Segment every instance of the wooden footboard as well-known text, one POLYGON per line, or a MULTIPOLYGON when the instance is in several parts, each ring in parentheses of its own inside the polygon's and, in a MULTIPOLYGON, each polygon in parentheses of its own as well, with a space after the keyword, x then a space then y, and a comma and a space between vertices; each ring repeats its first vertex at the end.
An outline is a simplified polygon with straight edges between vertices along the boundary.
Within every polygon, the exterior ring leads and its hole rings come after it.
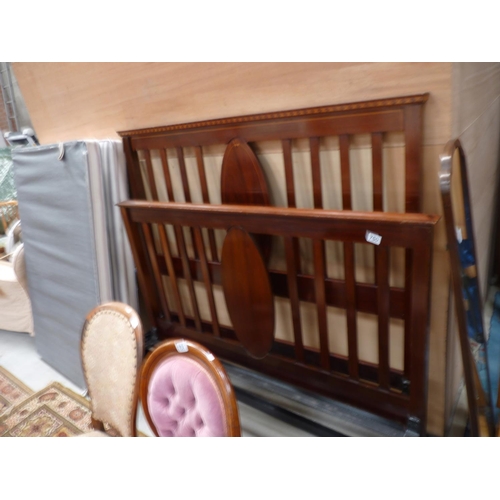
POLYGON ((420 211, 421 148, 423 108, 429 94, 425 94, 226 118, 119 132, 123 139, 132 198, 148 201, 121 205, 134 251, 140 284, 151 320, 163 336, 184 335, 209 346, 219 356, 267 374, 412 425, 422 434, 425 430, 428 303, 433 217, 383 213, 420 211))
POLYGON ((218 356, 294 384, 352 404, 384 416, 406 423, 419 433, 425 432, 427 396, 427 347, 433 228, 439 217, 420 214, 406 214, 244 206, 129 201, 120 204, 137 267, 139 283, 152 321, 162 337, 181 335, 205 344, 218 356), (377 327, 378 361, 362 360, 356 317, 360 314, 374 315, 377 327), (356 244, 373 245, 375 254, 375 279, 373 283, 361 282, 355 276, 354 248, 356 244), (330 241, 341 242, 344 258, 344 279, 329 278, 326 268, 326 246, 330 241), (389 273, 391 251, 396 248, 405 249, 406 261, 404 287, 391 286, 389 273), (404 342, 403 365, 397 369, 391 359, 391 344, 393 340, 390 329, 392 318, 404 321, 404 332, 398 342, 404 342), (284 247, 286 269, 270 269, 261 246, 264 237, 284 247), (329 312, 344 309, 347 324, 346 353, 339 352, 336 325, 329 312), (288 316, 291 333, 288 338, 276 338, 277 299, 285 299, 288 313, 281 311, 280 318, 288 316), (301 266, 297 243, 299 239, 311 241, 313 251, 313 270, 308 274, 301 266), (220 260, 208 258, 212 230, 225 231, 220 260), (312 304, 315 311, 315 328, 303 318, 302 304, 312 304))

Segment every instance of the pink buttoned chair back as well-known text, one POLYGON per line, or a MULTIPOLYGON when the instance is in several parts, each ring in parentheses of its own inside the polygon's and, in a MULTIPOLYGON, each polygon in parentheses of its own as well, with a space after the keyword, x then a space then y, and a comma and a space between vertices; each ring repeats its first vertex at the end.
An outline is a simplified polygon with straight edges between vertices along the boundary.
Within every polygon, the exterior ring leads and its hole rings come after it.
POLYGON ((196 342, 183 339, 173 339, 161 343, 145 360, 141 375, 140 396, 145 415, 155 435, 161 437, 211 437, 240 436, 240 424, 235 394, 228 377, 220 361, 208 350, 196 342))

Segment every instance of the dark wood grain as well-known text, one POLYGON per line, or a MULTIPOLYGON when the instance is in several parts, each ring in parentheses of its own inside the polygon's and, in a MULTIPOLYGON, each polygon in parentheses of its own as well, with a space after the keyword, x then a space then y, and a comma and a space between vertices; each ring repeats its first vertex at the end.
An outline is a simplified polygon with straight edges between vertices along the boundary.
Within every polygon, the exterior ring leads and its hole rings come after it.
MULTIPOLYGON (((352 296, 356 298, 352 303, 357 311, 377 315, 377 288, 376 284, 356 283, 353 276, 352 281, 354 289, 352 296)), ((332 278, 325 278, 325 297, 327 305, 344 309, 348 308, 348 291, 346 281, 332 278)), ((390 287, 390 317, 400 319, 405 319, 405 292, 404 288, 390 287)), ((273 294, 278 297, 289 298, 288 276, 284 271, 274 270, 268 270, 273 294)), ((297 277, 299 301, 315 303, 314 276, 297 273, 297 277)), ((208 267, 213 284, 221 285, 221 263, 208 262, 208 267)), ((204 280, 200 262, 190 258, 189 263, 191 276, 198 281, 204 280)), ((184 277, 181 258, 172 257, 173 265, 177 276, 184 277)), ((160 258, 159 264, 162 268, 162 273, 166 275, 170 273, 160 258)))
POLYGON ((325 265, 324 242, 320 240, 313 240, 314 267, 315 277, 315 290, 318 321, 321 358, 321 365, 324 370, 330 370, 329 355, 328 324, 327 321, 327 315, 325 295, 325 288, 324 281, 326 274, 325 265))
POLYGON ((356 285, 355 276, 354 246, 352 242, 344 242, 344 265, 346 308, 347 329, 348 339, 349 374, 353 379, 359 379, 358 339, 357 336, 357 324, 356 311, 361 309, 357 303, 356 285))
POLYGON ((145 149, 144 154, 146 163, 147 171, 148 182, 152 198, 155 202, 159 200, 158 195, 152 164, 150 151, 145 149))
MULTIPOLYGON (((198 146, 195 148, 195 152, 202 194, 203 203, 209 204, 210 202, 207 182, 204 162, 202 148, 198 146)), ((209 230, 208 234, 211 256, 211 260, 217 262, 218 260, 218 256, 217 249, 214 232, 213 230, 209 230)))
POLYGON ((172 182, 170 172, 167 155, 165 148, 160 150, 160 155, 162 162, 163 172, 166 185, 167 194, 168 196, 168 200, 172 202, 176 201, 174 195, 172 182))
POLYGON ((322 370, 317 367, 299 364, 294 361, 290 362, 280 356, 268 356, 262 360, 249 357, 244 347, 233 342, 211 336, 207 336, 190 329, 186 329, 174 323, 167 332, 170 337, 179 336, 190 338, 207 346, 218 356, 223 359, 227 359, 273 377, 280 379, 320 394, 353 404, 366 410, 404 423, 408 420, 409 399, 407 395, 389 391, 382 391, 372 384, 361 381, 355 381, 344 376, 322 370))
POLYGON ((389 299, 389 249, 386 247, 375 247, 376 257, 376 275, 378 290, 377 296, 378 316, 378 343, 379 383, 382 388, 389 389, 390 380, 389 379, 389 316, 390 312, 389 299))
MULTIPOLYGON (((395 418, 418 420, 418 428, 423 433, 425 426, 426 391, 425 380, 427 367, 426 348, 428 312, 415 297, 418 279, 421 293, 429 297, 429 283, 423 283, 416 266, 424 266, 423 261, 414 262, 411 257, 421 244, 430 249, 433 227, 438 218, 411 214, 374 214, 352 212, 351 171, 349 152, 351 137, 357 134, 370 134, 372 142, 373 206, 375 211, 383 210, 384 203, 382 150, 384 133, 404 132, 406 153, 404 165, 406 211, 419 210, 422 145, 422 110, 429 94, 228 118, 130 131, 121 134, 132 153, 138 150, 194 147, 204 205, 183 207, 178 204, 127 205, 132 225, 155 222, 208 230, 211 256, 215 255, 209 232, 239 227, 247 233, 284 238, 287 271, 268 270, 271 294, 290 299, 294 332, 292 342, 275 341, 265 358, 257 360, 249 356, 232 329, 219 326, 220 336, 213 336, 213 323, 186 316, 186 328, 174 321, 171 325, 157 319, 161 335, 167 336, 181 331, 214 347, 226 358, 299 385, 395 418), (236 138, 251 149, 260 148, 259 141, 281 141, 288 208, 255 207, 241 201, 231 207, 208 205, 203 156, 206 146, 229 145, 236 138), (356 316, 358 312, 380 315, 385 319, 397 318, 405 320, 404 373, 397 373, 383 362, 383 381, 379 378, 380 367, 358 360, 356 316), (380 251, 389 253, 390 247, 406 248, 404 288, 389 287, 384 264, 375 255, 376 283, 356 283, 354 272, 354 244, 364 243, 367 228, 383 236, 380 251), (321 184, 320 143, 327 136, 339 136, 343 212, 323 210, 322 190, 329 188, 321 184), (297 197, 291 144, 296 140, 299 147, 309 146, 312 171, 314 210, 296 209, 297 197), (326 319, 327 306, 346 308, 348 331, 348 356, 342 357, 328 352, 328 327, 326 319), (304 347, 300 322, 300 301, 315 303, 319 321, 320 348, 316 350, 304 347), (326 277, 325 241, 340 241, 344 248, 345 281, 326 277), (298 243, 301 238, 314 240, 314 276, 302 274, 298 243), (365 384, 364 380, 382 383, 380 387, 365 384), (421 314, 423 323, 415 322, 415 314, 421 314), (404 391, 395 395, 395 389, 404 391)), ((221 264, 215 261, 203 263, 187 256, 170 259, 176 276, 213 284, 222 283, 221 264)), ((165 261, 158 256, 159 272, 172 273, 165 261)), ((128 168, 136 168, 128 155, 128 168)), ((253 166, 244 166, 244 172, 252 172, 253 166)), ((237 152, 232 153, 238 163, 237 152)))
MULTIPOLYGON (((270 207, 197 205, 180 203, 158 203, 130 201, 119 204, 128 212, 131 223, 156 222, 181 224, 190 227, 232 230, 236 227, 245 233, 256 232, 291 238, 310 238, 318 241, 315 245, 315 273, 313 279, 313 295, 320 323, 320 349, 316 352, 304 348, 304 362, 298 363, 294 342, 290 344, 274 341, 267 355, 257 361, 248 352, 238 335, 232 333, 230 328, 221 329, 220 337, 213 336, 212 324, 194 318, 185 322, 190 326, 185 329, 180 325, 159 320, 156 323, 162 336, 168 336, 180 331, 194 340, 200 339, 207 345, 213 346, 228 360, 250 366, 289 382, 296 383, 311 390, 324 393, 391 417, 411 419, 412 424, 421 433, 425 431, 427 368, 427 345, 430 289, 430 265, 433 229, 439 217, 422 214, 401 214, 301 209, 270 207), (410 298, 407 309, 400 301, 401 311, 404 311, 406 324, 411 325, 411 370, 409 374, 409 387, 405 388, 404 379, 389 369, 389 389, 364 382, 365 374, 377 381, 379 368, 358 362, 359 380, 352 376, 352 360, 332 356, 328 349, 328 331, 326 321, 327 290, 337 287, 340 294, 346 294, 341 281, 326 278, 322 261, 322 244, 326 240, 337 240, 347 243, 364 242, 367 227, 383 237, 379 248, 404 247, 420 256, 412 262, 412 289, 404 292, 410 298)), ((241 263, 243 252, 234 251, 239 264, 230 267, 234 290, 245 290, 244 277, 235 272, 248 273, 246 266, 241 263)), ((363 291, 363 303, 372 301, 378 314, 378 285, 355 284, 356 293, 363 291)), ((284 290, 289 294, 287 273, 273 272, 277 280, 282 275, 284 290)), ((188 261, 184 267, 192 280, 191 271, 199 271, 202 280, 202 270, 194 262, 192 269, 188 261)), ((241 308, 241 303, 259 303, 246 297, 235 306, 228 306, 229 310, 241 308)), ((206 264, 213 278, 218 268, 216 263, 206 264)), ((257 314, 245 322, 255 326, 257 314)), ((304 276, 298 276, 300 299, 300 283, 308 282, 304 276)), ((272 297, 271 282, 265 295, 272 297)), ((234 299, 235 293, 225 294, 226 298, 234 299)), ((256 273, 252 265, 252 280, 256 273)), ((360 300, 355 300, 358 309, 360 300)))
MULTIPOLYGON (((296 362, 296 355, 294 343, 286 340, 275 338, 272 348, 269 355, 285 358, 290 362, 296 362)), ((360 380, 367 382, 371 382, 373 385, 378 386, 379 375, 378 364, 360 360, 359 367, 360 380)), ((348 357, 338 354, 330 353, 330 361, 331 371, 344 376, 349 375, 348 368, 348 357)), ((407 379, 401 370, 391 368, 390 373, 390 382, 391 388, 398 392, 405 392, 407 379)), ((309 346, 304 346, 304 364, 321 369, 320 349, 309 346)), ((233 329, 221 325, 220 328, 221 333, 220 338, 235 345, 240 345, 233 329)), ((202 319, 202 334, 209 334, 211 337, 212 327, 210 322, 202 319)), ((187 316, 187 328, 195 329, 194 319, 187 316)), ((169 329, 169 325, 165 323, 162 327, 162 333, 169 329)), ((179 323, 173 313, 174 323, 179 323)))
POLYGON ((285 246, 287 269, 288 288, 290 300, 293 326, 294 335, 295 355, 298 362, 303 362, 304 358, 304 349, 303 345, 300 308, 299 295, 297 283, 297 271, 294 244, 295 239, 288 237, 284 240, 285 246))
POLYGON ((190 297, 192 306, 194 312, 196 328, 199 331, 201 331, 201 319, 199 311, 198 303, 194 287, 192 276, 190 272, 189 262, 186 249, 184 236, 183 231, 181 226, 175 225, 174 229, 179 247, 179 252, 184 272, 184 276, 187 282, 190 297))
MULTIPOLYGON (((223 204, 266 206, 270 205, 269 191, 263 170, 258 159, 252 150, 246 142, 236 138, 227 145, 223 158, 221 176, 221 199, 223 204)), ((271 251, 272 239, 265 235, 255 234, 254 237, 257 245, 262 253, 265 263, 269 260, 271 251)))
POLYGON ((266 127, 270 122, 275 123, 280 120, 290 120, 297 121, 303 126, 302 120, 306 120, 311 117, 321 117, 325 115, 337 115, 360 114, 364 116, 368 114, 394 108, 396 109, 415 104, 424 104, 428 99, 429 93, 412 95, 339 104, 282 111, 246 115, 229 118, 215 119, 198 122, 185 123, 176 125, 170 125, 117 132, 121 137, 132 136, 146 136, 181 131, 185 132, 202 128, 232 126, 244 123, 253 123, 262 122, 266 127))
MULTIPOLYGON (((284 164, 287 195, 287 201, 288 207, 292 208, 296 207, 294 178, 293 169, 293 162, 291 144, 291 140, 283 140, 282 145, 284 164)), ((299 240, 295 238, 292 241, 293 249, 293 253, 295 261, 295 269, 297 273, 300 273, 301 268, 300 255, 299 240)))
POLYGON ((158 226, 159 237, 165 263, 168 270, 166 273, 162 270, 162 274, 167 274, 170 280, 176 304, 176 308, 179 319, 182 326, 186 326, 186 321, 184 313, 182 301, 178 286, 177 276, 174 265, 170 248, 170 244, 163 224, 159 224, 158 226))
POLYGON ((420 106, 416 105, 405 107, 404 113, 405 127, 405 162, 406 166, 405 171, 405 206, 406 212, 419 212, 421 208, 421 184, 422 174, 421 170, 422 158, 422 110, 420 106))
POLYGON ((224 155, 222 164, 221 179, 221 198, 223 204, 232 204, 266 206, 270 205, 269 193, 265 176, 259 161, 252 150, 247 143, 239 139, 235 139, 228 144, 224 155))
POLYGON ((340 148, 341 169, 342 185, 342 205, 344 210, 352 210, 351 191, 350 169, 349 146, 349 136, 345 134, 341 134, 339 138, 340 148))
POLYGON ((150 202, 130 200, 117 204, 128 210, 132 221, 174 224, 190 227, 198 226, 207 228, 224 229, 234 226, 240 226, 250 233, 258 232, 265 234, 337 241, 350 241, 366 244, 366 228, 369 227, 383 238, 381 245, 410 248, 417 243, 420 237, 427 238, 426 231, 434 226, 440 217, 436 215, 413 213, 406 214, 333 210, 297 209, 274 207, 215 205, 205 205, 163 202, 150 202))
POLYGON ((291 141, 287 139, 282 141, 282 147, 284 162, 285 175, 288 207, 296 207, 295 194, 295 190, 293 168, 293 163, 291 145, 291 141))
POLYGON ((275 317, 274 312, 274 301, 267 271, 261 255, 251 236, 242 229, 233 227, 227 233, 222 250, 222 285, 229 315, 238 338, 252 357, 262 358, 270 351, 274 338, 275 317))
POLYGON ((320 159, 319 154, 319 140, 316 136, 309 139, 310 144, 311 164, 312 175, 314 208, 323 208, 322 186, 321 175, 320 159))
POLYGON ((127 175, 130 194, 130 199, 146 199, 143 181, 142 179, 140 165, 137 151, 132 149, 131 143, 131 139, 128 137, 123 139, 123 144, 127 165, 127 175))
POLYGON ((131 244, 131 249, 137 272, 137 279, 145 300, 146 313, 151 324, 155 324, 160 313, 160 307, 158 301, 158 296, 154 292, 153 280, 150 269, 148 253, 145 247, 144 241, 137 224, 133 224, 130 218, 130 214, 123 206, 121 209, 122 218, 129 241, 131 244))
POLYGON ((403 131, 405 126, 404 111, 407 107, 414 105, 421 107, 428 100, 428 94, 417 95, 320 107, 243 116, 183 124, 156 127, 145 129, 119 132, 120 137, 130 137, 132 149, 156 149, 171 147, 202 146, 216 143, 227 144, 236 137, 243 138, 248 142, 257 141, 290 139, 365 133, 403 131))
POLYGON ((191 194, 187 174, 185 163, 184 154, 182 147, 176 147, 176 151, 182 183, 184 196, 187 203, 191 203, 191 194))
POLYGON ((195 242, 198 250, 198 255, 200 256, 200 260, 205 288, 207 295, 212 320, 213 332, 215 336, 220 336, 219 323, 215 303, 211 279, 210 276, 203 240, 200 228, 196 227, 195 226, 194 231, 195 242))
POLYGON ((382 133, 372 133, 372 161, 373 183, 373 211, 383 211, 383 178, 382 137, 382 133))
MULTIPOLYGON (((186 202, 191 204, 191 195, 186 168, 183 147, 177 147, 176 151, 182 183, 184 196, 186 202)), ((193 228, 191 227, 189 228, 193 250, 196 258, 198 258, 197 249, 195 243, 193 228)))
POLYGON ((147 250, 148 248, 149 258, 153 272, 153 277, 155 281, 159 298, 163 313, 168 320, 171 321, 170 311, 167 300, 161 274, 159 270, 155 247, 149 224, 143 223, 142 225, 142 229, 145 239, 147 250))
POLYGON ((409 379, 411 383, 410 390, 410 415, 418 419, 421 433, 426 427, 426 406, 428 378, 422 371, 422 366, 427 366, 429 325, 428 321, 430 294, 429 295, 432 265, 432 247, 424 242, 420 245, 416 245, 413 254, 414 259, 412 263, 412 281, 410 315, 411 329, 412 333, 411 338, 411 368, 409 379))

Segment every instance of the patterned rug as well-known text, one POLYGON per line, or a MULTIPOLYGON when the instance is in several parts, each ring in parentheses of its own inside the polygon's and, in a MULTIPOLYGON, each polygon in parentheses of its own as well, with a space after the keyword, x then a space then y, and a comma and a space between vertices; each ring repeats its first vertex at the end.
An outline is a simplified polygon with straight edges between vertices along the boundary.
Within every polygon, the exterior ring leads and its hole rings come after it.
POLYGON ((21 403, 14 407, 0 419, 0 437, 71 437, 92 430, 91 421, 91 414, 88 401, 82 397, 58 383, 54 382, 44 389, 30 396, 21 403))
POLYGON ((0 418, 5 414, 11 410, 13 406, 21 403, 29 397, 34 392, 9 372, 0 366, 0 418))
MULTIPOLYGON (((92 431, 90 403, 87 399, 79 395, 57 382, 53 382, 48 386, 40 391, 35 393, 5 369, 0 366, 0 437, 71 437, 87 432, 92 431)), ((119 434, 111 427, 105 424, 106 434, 115 437, 119 434)), ((147 436, 139 430, 138 434, 141 438, 147 436)))

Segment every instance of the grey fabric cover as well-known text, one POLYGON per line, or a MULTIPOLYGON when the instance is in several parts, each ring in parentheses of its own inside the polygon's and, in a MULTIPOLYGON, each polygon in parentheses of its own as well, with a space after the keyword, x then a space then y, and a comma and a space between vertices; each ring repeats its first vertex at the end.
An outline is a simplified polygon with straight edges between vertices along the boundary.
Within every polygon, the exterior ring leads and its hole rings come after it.
MULTIPOLYGON (((95 141, 78 141, 61 144, 18 149, 13 151, 14 173, 18 196, 20 218, 22 222, 28 284, 32 303, 36 346, 42 358, 78 386, 85 387, 80 354, 80 338, 86 315, 98 304, 112 300, 120 300, 136 308, 137 300, 136 290, 131 282, 128 286, 131 291, 129 296, 114 293, 109 240, 111 236, 106 223, 106 195, 102 173, 109 168, 114 169, 117 165, 104 167, 100 144, 95 141), (61 160, 61 146, 65 152, 61 160)), ((133 262, 130 255, 131 269, 118 268, 116 273, 126 276, 133 281, 133 262)), ((129 255, 128 241, 123 240, 119 244, 128 246, 120 252, 129 255)), ((115 142, 114 147, 122 147, 118 141, 106 141, 115 142)))
POLYGON ((99 141, 87 141, 87 146, 91 152, 93 146, 97 147, 100 168, 96 169, 101 187, 99 194, 102 198, 99 203, 99 209, 93 195, 94 220, 98 219, 104 221, 102 241, 107 240, 107 247, 97 254, 106 252, 108 258, 107 263, 112 271, 108 273, 110 281, 108 285, 113 300, 129 304, 133 309, 138 310, 138 296, 134 261, 118 203, 128 199, 128 184, 125 157, 121 141, 111 140, 101 140, 99 141), (97 208, 99 213, 104 215, 96 216, 97 208))

